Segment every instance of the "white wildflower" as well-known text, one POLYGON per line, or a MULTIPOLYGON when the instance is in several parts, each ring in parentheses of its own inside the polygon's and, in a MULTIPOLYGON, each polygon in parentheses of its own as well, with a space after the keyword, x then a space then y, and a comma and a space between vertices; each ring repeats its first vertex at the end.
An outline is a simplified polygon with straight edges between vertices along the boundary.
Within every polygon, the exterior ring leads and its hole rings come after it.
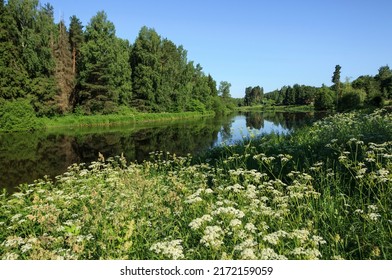
POLYGON ((277 245, 281 237, 286 237, 288 235, 287 232, 280 230, 275 232, 274 232, 267 235, 263 237, 263 240, 273 245, 277 245))
POLYGON ((260 255, 260 259, 265 260, 287 260, 287 257, 286 257, 282 255, 277 254, 272 248, 264 248, 263 250, 262 248, 260 255))
POLYGON ((249 199, 253 199, 257 197, 257 193, 256 188, 254 185, 248 185, 247 189, 246 190, 246 194, 245 194, 249 199))
POLYGON ((212 221, 212 217, 209 215, 204 215, 200 218, 197 218, 192 221, 191 222, 189 225, 191 228, 191 229, 196 230, 200 228, 204 223, 212 221))
POLYGON ((22 253, 26 253, 28 251, 32 249, 32 244, 28 243, 26 244, 24 244, 21 248, 22 253))
POLYGON ((250 248, 248 248, 244 249, 241 253, 241 259, 246 260, 253 260, 257 259, 257 257, 254 252, 254 249, 250 248))
POLYGON ((207 194, 212 194, 214 191, 212 189, 208 188, 204 190, 204 193, 207 194))
POLYGON ((153 244, 150 248, 151 251, 153 251, 158 254, 161 254, 174 260, 182 259, 184 258, 183 249, 182 244, 181 246, 182 240, 178 239, 179 240, 176 240, 160 242, 153 244))
POLYGON ((322 237, 317 235, 313 235, 312 237, 312 241, 316 244, 321 245, 326 244, 326 242, 322 237))
POLYGON ((310 233, 308 230, 304 229, 297 229, 292 232, 291 232, 290 236, 293 238, 295 238, 299 239, 301 243, 303 243, 307 241, 310 233))
POLYGON ((14 222, 16 220, 20 220, 18 219, 22 217, 22 214, 15 214, 15 215, 11 217, 11 222, 14 222))
POLYGON ((234 219, 230 221, 230 225, 233 229, 234 228, 241 225, 242 224, 241 220, 237 219, 234 219))
POLYGON ((255 225, 252 223, 248 223, 245 225, 245 229, 250 232, 253 233, 255 233, 257 229, 255 225))
POLYGON ((19 255, 15 253, 11 252, 7 252, 2 258, 2 260, 17 260, 19 257, 19 255))
POLYGON ((205 230, 204 231, 204 235, 200 241, 200 243, 204 244, 206 247, 210 247, 214 249, 218 249, 223 243, 222 239, 223 239, 224 232, 221 227, 217 226, 207 226, 205 230))
POLYGON ((380 214, 376 213, 370 213, 366 216, 370 219, 369 220, 373 221, 377 221, 381 216, 380 214))
POLYGON ((245 215, 243 211, 236 209, 233 207, 219 207, 219 208, 215 210, 211 213, 213 216, 222 215, 231 215, 238 218, 239 219, 243 218, 245 215))

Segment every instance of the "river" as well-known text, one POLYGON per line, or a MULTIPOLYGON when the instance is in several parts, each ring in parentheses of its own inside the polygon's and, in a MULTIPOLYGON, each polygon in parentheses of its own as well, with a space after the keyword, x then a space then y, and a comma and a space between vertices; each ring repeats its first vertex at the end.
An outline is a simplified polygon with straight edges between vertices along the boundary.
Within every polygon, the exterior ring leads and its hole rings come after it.
POLYGON ((309 124, 322 116, 312 113, 271 113, 249 112, 222 117, 175 121, 164 123, 104 127, 84 128, 69 128, 36 132, 0 134, 0 188, 6 188, 9 193, 16 191, 16 186, 22 183, 30 183, 47 175, 52 178, 65 172, 68 166, 76 163, 96 161, 100 152, 106 158, 123 154, 127 160, 140 162, 149 158, 151 152, 162 151, 184 155, 189 154, 196 155, 218 145, 236 143, 251 133, 258 135, 272 133, 272 132, 285 134, 300 126, 309 124))

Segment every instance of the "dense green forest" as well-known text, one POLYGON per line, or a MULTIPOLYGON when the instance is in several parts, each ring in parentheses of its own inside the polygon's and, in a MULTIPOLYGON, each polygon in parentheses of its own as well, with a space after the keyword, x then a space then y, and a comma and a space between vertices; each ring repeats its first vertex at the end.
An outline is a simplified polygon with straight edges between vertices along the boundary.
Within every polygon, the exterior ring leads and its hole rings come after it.
POLYGON ((216 82, 211 75, 206 75, 201 65, 187 60, 187 52, 183 46, 178 46, 167 38, 162 38, 154 29, 142 27, 134 43, 117 37, 115 27, 103 11, 97 13, 84 28, 77 16, 71 16, 69 27, 64 22, 54 23, 54 8, 49 4, 41 5, 38 0, 0 0, 0 115, 3 121, 12 123, 12 114, 23 112, 23 116, 43 116, 50 117, 73 113, 83 115, 120 113, 129 110, 145 112, 160 112, 209 111, 224 112, 230 96, 230 83, 221 82, 219 94, 216 82))
POLYGON ((388 65, 380 67, 376 76, 364 75, 359 77, 352 82, 347 77, 345 82, 341 82, 340 71, 342 66, 336 65, 331 81, 333 85, 329 87, 322 85, 322 87, 318 87, 295 84, 292 86, 284 86, 280 89, 270 92, 264 94, 263 88, 259 86, 253 87, 247 87, 245 90, 244 105, 249 106, 264 104, 287 105, 314 105, 316 110, 329 110, 334 109, 340 111, 356 109, 366 106, 374 106, 379 107, 383 106, 386 101, 392 99, 392 71, 388 65))

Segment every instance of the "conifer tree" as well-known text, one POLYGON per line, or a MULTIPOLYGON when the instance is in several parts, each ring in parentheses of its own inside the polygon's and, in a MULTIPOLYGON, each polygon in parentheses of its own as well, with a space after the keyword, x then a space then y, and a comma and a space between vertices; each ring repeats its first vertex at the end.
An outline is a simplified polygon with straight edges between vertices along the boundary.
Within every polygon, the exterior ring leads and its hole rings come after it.
POLYGON ((72 69, 74 74, 78 73, 77 72, 78 65, 80 60, 80 50, 82 45, 84 41, 83 26, 80 20, 74 15, 70 17, 69 38, 69 42, 71 47, 72 55, 72 69))
POLYGON ((115 28, 112 22, 108 21, 106 13, 102 11, 92 18, 86 29, 85 42, 81 49, 81 67, 79 75, 80 89, 78 97, 78 102, 87 114, 94 113, 111 113, 116 111, 119 104, 129 99, 126 96, 131 94, 131 70, 129 66, 129 52, 123 41, 117 38, 115 34, 115 28))
POLYGON ((58 25, 58 31, 56 40, 53 50, 56 64, 55 71, 55 76, 57 88, 57 93, 55 97, 55 102, 59 113, 63 113, 67 112, 71 110, 73 101, 72 99, 72 95, 75 85, 75 76, 73 72, 72 64, 71 50, 68 38, 68 34, 65 25, 62 20, 58 25))

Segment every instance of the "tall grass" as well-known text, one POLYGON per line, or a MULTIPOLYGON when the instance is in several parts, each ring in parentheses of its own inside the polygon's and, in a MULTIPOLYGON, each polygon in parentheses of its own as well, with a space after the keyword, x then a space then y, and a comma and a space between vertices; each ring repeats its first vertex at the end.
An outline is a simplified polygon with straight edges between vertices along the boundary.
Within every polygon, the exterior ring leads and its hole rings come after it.
POLYGON ((131 112, 131 111, 124 114, 98 115, 85 116, 83 115, 71 115, 58 117, 48 118, 43 119, 43 124, 44 122, 46 128, 71 127, 79 127, 102 126, 116 125, 138 123, 159 122, 163 121, 166 122, 172 120, 186 119, 199 118, 203 116, 212 116, 215 114, 213 112, 209 112, 202 114, 198 112, 167 113, 147 113, 131 112))
POLYGON ((0 255, 2 259, 392 259, 392 169, 391 114, 378 111, 370 115, 343 114, 328 118, 309 128, 302 129, 289 136, 275 135, 215 149, 202 158, 180 157, 161 152, 151 154, 151 160, 140 164, 128 163, 122 156, 106 160, 102 157, 89 166, 74 165, 54 182, 46 178, 31 185, 21 185, 21 191, 10 196, 2 194, 0 205, 0 255))

